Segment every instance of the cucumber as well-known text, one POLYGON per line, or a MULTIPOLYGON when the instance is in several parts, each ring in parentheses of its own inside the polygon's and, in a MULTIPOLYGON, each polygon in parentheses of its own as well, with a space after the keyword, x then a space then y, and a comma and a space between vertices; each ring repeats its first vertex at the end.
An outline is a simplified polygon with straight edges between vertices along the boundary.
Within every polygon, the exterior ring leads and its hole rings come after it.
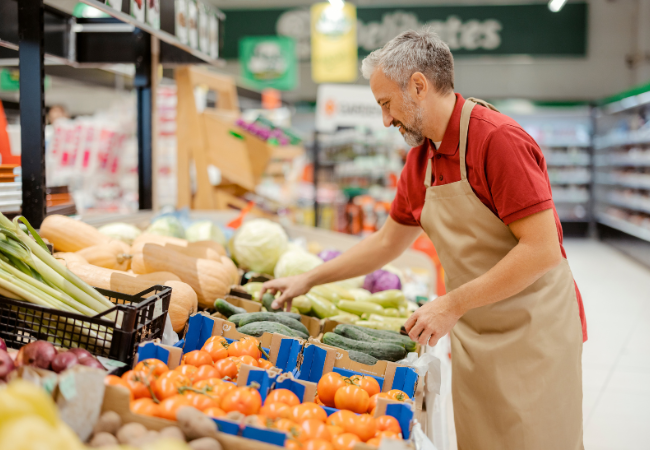
POLYGON ((247 311, 243 308, 234 306, 228 302, 223 299, 217 299, 214 304, 214 308, 223 315, 228 318, 233 315, 236 314, 246 313, 247 311))
POLYGON ((408 352, 412 352, 416 351, 417 344, 413 341, 407 336, 402 335, 397 332, 390 331, 384 330, 378 330, 370 328, 359 327, 358 324, 354 326, 360 328, 363 332, 367 334, 378 338, 382 338, 389 341, 392 340, 399 341, 404 344, 405 348, 408 352))
POLYGON ((406 347, 406 344, 400 340, 396 339, 387 339, 376 337, 366 333, 365 329, 362 329, 352 325, 340 324, 335 327, 334 332, 335 333, 350 339, 360 342, 377 342, 390 343, 406 347))
POLYGON ((300 322, 283 314, 264 312, 257 313, 253 313, 246 316, 246 317, 239 321, 239 326, 245 326, 251 323, 260 322, 275 322, 280 323, 294 330, 306 339, 309 337, 308 329, 300 322))
POLYGON ((372 356, 371 356, 366 353, 360 352, 353 350, 348 350, 348 355, 351 360, 362 364, 369 365, 374 365, 379 361, 372 356))
POLYGON ((371 343, 350 339, 332 332, 328 332, 323 336, 322 341, 325 344, 341 348, 345 350, 353 350, 368 354, 380 360, 395 361, 402 359, 406 354, 406 350, 402 346, 387 342, 373 342, 371 343))
POLYGON ((262 304, 266 309, 269 312, 275 312, 282 311, 282 308, 277 309, 273 309, 271 305, 275 299, 274 295, 267 292, 262 297, 262 304))
POLYGON ((297 313, 289 312, 277 312, 279 313, 274 313, 286 317, 288 317, 295 320, 299 322, 301 321, 301 315, 297 313))
POLYGON ((296 331, 282 324, 274 322, 254 322, 237 328, 238 332, 256 337, 260 337, 264 332, 281 334, 282 335, 295 338, 302 338, 296 331))
POLYGON ((252 313, 239 313, 241 314, 237 314, 231 315, 228 319, 229 321, 234 323, 237 326, 239 326, 240 319, 241 320, 243 319, 248 315, 252 313))

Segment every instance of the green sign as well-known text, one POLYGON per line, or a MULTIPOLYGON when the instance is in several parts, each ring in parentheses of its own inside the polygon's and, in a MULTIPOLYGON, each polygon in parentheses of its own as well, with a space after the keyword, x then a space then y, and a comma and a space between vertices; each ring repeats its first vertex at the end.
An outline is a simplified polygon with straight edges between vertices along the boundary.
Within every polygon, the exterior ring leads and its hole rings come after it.
POLYGON ((273 88, 279 90, 291 90, 296 87, 297 79, 297 63, 294 39, 283 36, 263 36, 261 37, 246 37, 239 40, 239 54, 242 78, 246 84, 255 89, 273 88))
POLYGON ((19 74, 18 70, 0 69, 0 91, 18 91, 20 86, 19 79, 19 74))
MULTIPOLYGON (((420 28, 426 25, 433 27, 448 44, 455 55, 519 55, 584 57, 587 51, 587 39, 588 5, 584 2, 566 4, 560 12, 554 13, 549 10, 546 3, 518 5, 392 7, 357 7, 357 38, 360 56, 364 56, 383 45, 403 31, 420 28)), ((310 14, 308 8, 285 9, 238 9, 226 10, 224 57, 230 59, 238 58, 238 42, 242 36, 270 35, 287 36, 295 39, 297 56, 301 60, 310 60, 310 14)))

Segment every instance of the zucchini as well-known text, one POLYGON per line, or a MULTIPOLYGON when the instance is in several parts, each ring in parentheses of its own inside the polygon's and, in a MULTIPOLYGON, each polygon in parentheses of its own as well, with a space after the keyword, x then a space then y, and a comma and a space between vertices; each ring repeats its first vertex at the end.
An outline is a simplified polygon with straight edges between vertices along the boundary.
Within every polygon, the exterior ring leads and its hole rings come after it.
POLYGON ((306 339, 309 337, 309 333, 306 327, 300 322, 283 314, 264 312, 248 314, 246 317, 239 321, 239 326, 242 327, 254 322, 275 322, 280 323, 294 330, 306 339))
POLYGON ((228 318, 233 315, 236 314, 246 313, 247 311, 243 308, 235 306, 223 299, 216 299, 214 304, 214 308, 221 314, 228 318))
POLYGON ((363 320, 358 320, 352 324, 360 327, 374 329, 379 330, 383 330, 397 332, 400 330, 400 327, 396 325, 390 323, 377 321, 363 320))
POLYGON ((398 308, 406 305, 406 299, 403 292, 400 290, 393 289, 374 293, 363 301, 373 302, 385 308, 398 308))
POLYGON ((318 318, 322 319, 334 316, 341 313, 336 306, 326 299, 316 294, 309 293, 305 295, 310 301, 312 306, 312 310, 318 318))
POLYGON ((353 340, 329 331, 323 336, 322 343, 341 348, 345 350, 353 350, 365 353, 380 360, 395 361, 403 359, 406 354, 405 348, 399 345, 388 342, 372 342, 371 345, 367 342, 353 340))
POLYGON ((303 295, 296 297, 292 300, 292 309, 297 308, 300 314, 307 314, 312 310, 312 305, 309 299, 306 296, 303 295))
MULTIPOLYGON (((362 328, 363 332, 371 336, 382 338, 386 340, 392 340, 399 341, 404 344, 405 348, 408 352, 412 352, 416 351, 417 344, 413 341, 407 336, 402 335, 397 332, 384 330, 380 330, 368 328, 362 328)), ((358 327, 358 325, 355 326, 358 327)))
POLYGON ((238 327, 237 331, 244 334, 256 337, 260 337, 264 332, 281 334, 282 335, 295 338, 302 338, 296 331, 280 323, 272 322, 255 322, 242 326, 238 327))
POLYGON ((275 299, 274 295, 267 292, 262 297, 262 304, 266 309, 269 312, 275 312, 282 311, 282 308, 274 309, 272 308, 272 304, 275 299))
POLYGON ((365 353, 353 350, 348 350, 348 355, 351 360, 362 364, 369 365, 374 365, 379 361, 375 358, 365 353))
POLYGON ((371 302, 361 301, 355 301, 341 300, 337 306, 340 310, 360 316, 365 313, 370 314, 384 314, 384 308, 377 304, 371 302))

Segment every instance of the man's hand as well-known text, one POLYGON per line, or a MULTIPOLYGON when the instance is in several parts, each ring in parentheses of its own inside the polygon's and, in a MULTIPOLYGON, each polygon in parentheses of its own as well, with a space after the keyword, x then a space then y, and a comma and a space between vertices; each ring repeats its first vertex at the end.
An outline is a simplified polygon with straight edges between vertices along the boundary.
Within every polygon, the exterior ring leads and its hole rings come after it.
POLYGON ((292 299, 298 296, 306 294, 313 287, 310 283, 307 274, 300 274, 302 275, 291 276, 268 281, 263 284, 260 297, 267 291, 275 295, 278 292, 282 292, 281 296, 274 301, 272 305, 273 309, 279 309, 282 305, 286 305, 285 308, 288 312, 291 309, 292 299))
POLYGON ((406 322, 404 326, 412 340, 424 345, 434 346, 440 338, 449 333, 453 327, 462 315, 454 306, 450 298, 446 294, 426 304, 418 309, 406 322))

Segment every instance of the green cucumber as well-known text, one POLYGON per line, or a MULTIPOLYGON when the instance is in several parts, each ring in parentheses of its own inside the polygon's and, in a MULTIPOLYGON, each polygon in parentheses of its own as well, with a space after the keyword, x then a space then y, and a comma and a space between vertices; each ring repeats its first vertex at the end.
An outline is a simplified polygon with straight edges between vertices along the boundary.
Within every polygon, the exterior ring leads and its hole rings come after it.
POLYGON ((249 315, 239 321, 239 327, 245 326, 251 323, 260 322, 275 322, 280 323, 305 336, 302 338, 307 339, 309 335, 308 329, 300 322, 283 314, 263 312, 257 312, 249 315))
POLYGON ((248 315, 253 313, 243 313, 231 315, 228 319, 229 321, 234 323, 237 326, 239 326, 239 321, 245 318, 248 315))
POLYGON ((396 341, 399 340, 405 347, 408 352, 412 352, 416 351, 417 344, 413 341, 407 336, 402 335, 397 332, 385 330, 380 330, 369 328, 360 327, 356 324, 355 327, 359 328, 365 333, 371 336, 390 341, 392 340, 396 341))
POLYGON ((277 312, 279 313, 274 313, 286 317, 288 317, 299 322, 301 321, 301 315, 297 313, 289 312, 277 312))
POLYGON ((236 314, 246 313, 247 311, 243 308, 235 306, 223 299, 216 299, 214 304, 214 308, 221 314, 228 318, 233 315, 236 314))
POLYGON ((337 325, 333 331, 335 333, 350 339, 360 342, 377 342, 390 343, 404 347, 407 345, 401 341, 397 339, 387 339, 376 337, 366 333, 365 329, 361 329, 355 326, 342 324, 341 325, 337 325))
POLYGON ((380 360, 395 361, 405 358, 406 350, 402 346, 387 342, 373 342, 371 343, 350 339, 332 332, 328 332, 323 336, 322 343, 341 348, 345 350, 353 350, 368 354, 380 360))
POLYGON ((282 311, 282 308, 274 309, 272 308, 272 304, 275 299, 274 295, 267 292, 262 297, 262 304, 266 309, 269 312, 275 312, 282 311))
POLYGON ((256 337, 260 337, 264 332, 275 333, 294 338, 302 338, 296 331, 280 323, 274 322, 254 322, 246 325, 238 327, 237 329, 240 333, 256 337))
POLYGON ((353 350, 348 350, 348 355, 351 360, 362 364, 369 365, 374 365, 379 361, 375 358, 365 353, 353 350))

